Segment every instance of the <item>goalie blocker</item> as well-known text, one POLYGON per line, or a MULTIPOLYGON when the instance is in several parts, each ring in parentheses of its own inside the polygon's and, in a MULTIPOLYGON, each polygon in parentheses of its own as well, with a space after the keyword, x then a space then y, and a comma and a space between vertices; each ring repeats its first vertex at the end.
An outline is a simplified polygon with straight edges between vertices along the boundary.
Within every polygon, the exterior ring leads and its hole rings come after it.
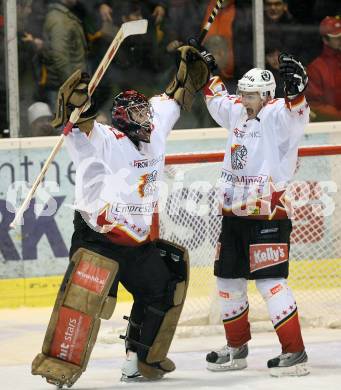
MULTIPOLYGON (((113 295, 113 285, 117 284, 119 278, 125 286, 125 280, 121 280, 119 272, 120 266, 119 262, 84 248, 79 248, 72 257, 58 294, 42 347, 42 353, 38 354, 32 363, 32 374, 44 376, 47 381, 60 387, 66 386, 71 387, 85 370, 99 330, 101 319, 108 319, 112 316, 116 303, 116 299, 113 295)), ((139 319, 138 331, 132 339, 126 334, 127 342, 136 347, 138 355, 138 367, 141 375, 149 379, 159 379, 166 373, 175 370, 175 364, 166 357, 183 307, 188 284, 189 268, 187 251, 179 246, 163 240, 157 240, 150 244, 156 246, 160 255, 167 267, 171 276, 165 296, 163 308, 142 304, 142 311, 145 315, 139 319)), ((136 308, 136 297, 133 293, 134 297, 134 305, 136 308)), ((125 266, 121 262, 123 274, 125 266)))

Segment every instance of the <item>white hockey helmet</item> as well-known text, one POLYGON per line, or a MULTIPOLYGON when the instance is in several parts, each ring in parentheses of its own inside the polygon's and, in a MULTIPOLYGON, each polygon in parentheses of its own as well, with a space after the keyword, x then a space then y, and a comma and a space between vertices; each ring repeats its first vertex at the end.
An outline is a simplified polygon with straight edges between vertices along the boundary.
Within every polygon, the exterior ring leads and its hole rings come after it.
POLYGON ((265 99, 270 96, 272 100, 275 96, 276 83, 273 75, 271 71, 258 68, 253 68, 244 74, 238 82, 237 94, 240 94, 242 92, 258 92, 262 100, 266 100, 265 99))

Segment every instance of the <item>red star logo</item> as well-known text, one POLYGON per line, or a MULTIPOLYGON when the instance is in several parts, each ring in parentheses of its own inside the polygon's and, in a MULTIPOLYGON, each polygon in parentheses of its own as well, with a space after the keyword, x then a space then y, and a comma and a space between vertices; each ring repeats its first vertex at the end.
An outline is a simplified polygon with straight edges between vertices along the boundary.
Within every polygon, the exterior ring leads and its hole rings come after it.
POLYGON ((303 115, 304 112, 301 108, 298 112, 298 113, 300 116, 303 115))
POLYGON ((287 315, 287 310, 283 310, 282 314, 285 315, 287 315))
POLYGON ((232 310, 234 311, 232 312, 234 315, 238 313, 237 312, 236 310, 232 310))
POLYGON ((283 212, 289 216, 291 215, 291 203, 285 196, 285 190, 283 190, 277 191, 277 190, 273 182, 270 181, 269 184, 268 189, 268 193, 267 193, 259 199, 269 204, 270 208, 270 213, 269 218, 270 220, 275 216, 276 212, 283 213, 283 212))
POLYGON ((245 306, 240 306, 240 311, 243 311, 244 307, 245 306))
POLYGON ((294 306, 292 305, 290 305, 290 309, 293 310, 294 308, 294 306))
POLYGON ((278 315, 276 317, 277 320, 280 320, 281 317, 278 315))
POLYGON ((225 313, 225 317, 229 317, 229 313, 225 313))

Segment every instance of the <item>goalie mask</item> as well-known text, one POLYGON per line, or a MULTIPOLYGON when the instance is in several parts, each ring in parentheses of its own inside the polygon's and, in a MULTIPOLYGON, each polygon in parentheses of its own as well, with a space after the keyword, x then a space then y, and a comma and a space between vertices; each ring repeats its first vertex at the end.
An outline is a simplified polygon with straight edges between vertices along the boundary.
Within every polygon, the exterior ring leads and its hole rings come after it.
POLYGON ((112 125, 120 131, 126 134, 133 143, 142 141, 143 142, 149 143, 150 141, 151 132, 153 128, 152 117, 153 119, 152 108, 146 96, 134 90, 127 90, 129 91, 122 92, 113 98, 112 119, 112 125))
POLYGON ((268 100, 269 96, 272 100, 275 97, 276 83, 272 72, 258 68, 253 68, 243 75, 243 76, 238 82, 237 94, 239 95, 243 92, 258 92, 262 100, 263 101, 268 100))

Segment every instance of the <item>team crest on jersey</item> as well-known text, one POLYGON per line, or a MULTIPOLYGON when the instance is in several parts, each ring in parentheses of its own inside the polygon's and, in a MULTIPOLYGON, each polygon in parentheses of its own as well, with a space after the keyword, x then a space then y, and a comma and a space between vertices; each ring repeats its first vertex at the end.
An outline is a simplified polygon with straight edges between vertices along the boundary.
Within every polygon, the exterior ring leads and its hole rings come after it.
POLYGON ((157 170, 154 170, 153 172, 143 175, 140 178, 138 189, 139 195, 142 197, 151 196, 156 191, 157 187, 157 182, 156 184, 157 176, 157 170))
POLYGON ((246 166, 247 160, 247 156, 248 152, 246 147, 244 145, 234 144, 232 145, 231 146, 231 163, 232 169, 237 170, 242 169, 246 166))
POLYGON ((241 138, 241 139, 245 136, 246 132, 237 128, 234 128, 233 132, 236 138, 241 138))

